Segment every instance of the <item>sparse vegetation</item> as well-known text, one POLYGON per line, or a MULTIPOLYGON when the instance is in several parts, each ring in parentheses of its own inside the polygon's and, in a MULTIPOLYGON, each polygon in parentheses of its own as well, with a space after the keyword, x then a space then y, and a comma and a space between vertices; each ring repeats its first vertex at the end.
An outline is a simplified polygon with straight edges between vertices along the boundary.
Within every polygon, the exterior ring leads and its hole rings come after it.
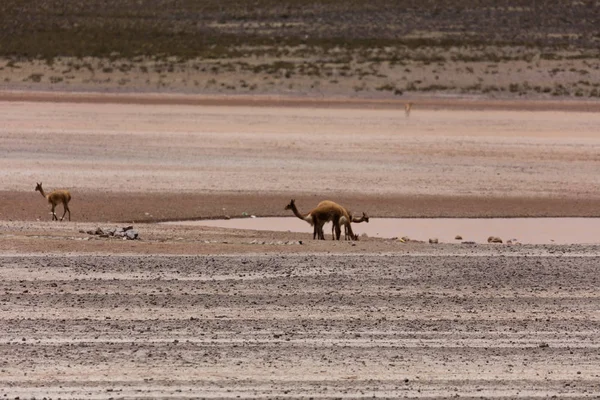
POLYGON ((25 81, 29 81, 38 83, 42 80, 43 74, 39 73, 33 73, 35 74, 31 74, 27 79, 26 77, 25 81))
MULTIPOLYGON (((35 60, 47 69, 24 72, 12 81, 44 82, 43 76, 63 73, 60 83, 77 80, 75 72, 90 71, 85 77, 86 82, 112 82, 120 86, 132 85, 138 74, 145 74, 136 82, 162 88, 172 84, 171 76, 179 73, 178 82, 194 87, 200 86, 233 90, 260 90, 269 86, 300 90, 318 88, 320 83, 344 86, 352 93, 382 92, 399 96, 405 91, 491 93, 598 97, 591 86, 580 81, 596 82, 600 70, 597 27, 600 23, 600 14, 591 12, 588 2, 559 2, 550 6, 512 0, 500 7, 486 1, 466 0, 445 4, 438 2, 392 2, 381 0, 338 2, 330 0, 257 0, 251 4, 229 0, 144 0, 142 5, 136 0, 96 0, 69 2, 58 0, 3 0, 0 5, 0 60, 0 78, 7 82, 23 64, 35 60), (530 84, 505 82, 537 75, 540 79, 531 78, 530 84), (227 73, 236 75, 235 80, 221 76, 227 73), (211 83, 209 73, 220 79, 211 83), (460 76, 458 80, 449 78, 452 74, 460 76)), ((50 78, 45 82, 56 83, 56 79, 50 78)))

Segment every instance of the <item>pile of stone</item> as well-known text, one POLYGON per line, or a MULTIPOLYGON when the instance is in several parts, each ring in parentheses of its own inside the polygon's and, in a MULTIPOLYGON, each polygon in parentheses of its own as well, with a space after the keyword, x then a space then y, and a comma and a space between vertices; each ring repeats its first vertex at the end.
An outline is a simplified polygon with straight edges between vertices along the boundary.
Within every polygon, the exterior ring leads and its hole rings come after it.
POLYGON ((98 236, 102 238, 111 238, 109 237, 121 238, 124 240, 139 240, 139 234, 137 230, 133 229, 133 226, 125 226, 127 227, 115 228, 100 228, 99 226, 96 230, 80 231, 80 232, 98 236))
POLYGON ((248 243, 250 243, 250 244, 271 245, 301 245, 304 243, 300 240, 301 241, 292 241, 294 240, 286 241, 260 241, 255 239, 248 243))

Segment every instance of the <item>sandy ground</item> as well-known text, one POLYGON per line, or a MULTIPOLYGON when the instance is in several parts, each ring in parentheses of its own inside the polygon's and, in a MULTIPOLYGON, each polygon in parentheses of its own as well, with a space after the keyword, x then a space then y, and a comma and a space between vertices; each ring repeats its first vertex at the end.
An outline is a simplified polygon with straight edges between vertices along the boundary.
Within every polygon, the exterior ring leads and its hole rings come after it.
POLYGON ((327 197, 359 212, 366 211, 373 216, 565 216, 598 215, 600 195, 599 159, 600 145, 596 127, 600 126, 600 113, 590 111, 590 104, 569 103, 569 111, 556 111, 557 103, 548 103, 553 112, 535 110, 519 111, 520 103, 513 103, 510 110, 504 102, 473 110, 468 102, 459 110, 429 104, 421 109, 417 103, 409 119, 405 117, 401 104, 357 103, 306 103, 292 107, 277 107, 287 102, 263 99, 260 107, 238 102, 230 108, 221 104, 164 104, 0 101, 0 141, 0 218, 7 219, 43 220, 48 216, 39 193, 32 192, 36 182, 43 181, 45 189, 68 188, 73 192, 72 208, 77 221, 134 221, 239 216, 244 212, 260 215, 284 215, 283 206, 293 197, 301 210, 308 210, 327 197))
POLYGON ((278 108, 279 103, 187 104, 169 101, 131 102, 42 101, 34 96, 0 103, 0 319, 0 395, 9 398, 235 398, 486 397, 578 397, 599 396, 597 267, 600 256, 599 246, 525 246, 409 243, 370 238, 356 242, 312 241, 308 224, 305 233, 242 230, 160 225, 155 221, 243 215, 281 216, 290 197, 305 211, 326 197, 373 216, 599 216, 600 114, 589 111, 589 105, 570 103, 568 110, 546 112, 518 104, 480 107, 417 106, 406 119, 401 108, 378 104, 309 103, 278 108), (52 223, 45 200, 33 190, 38 180, 48 189, 67 188, 73 193, 71 222, 52 223), (96 227, 121 227, 133 222, 142 240, 128 241, 87 234, 96 227))

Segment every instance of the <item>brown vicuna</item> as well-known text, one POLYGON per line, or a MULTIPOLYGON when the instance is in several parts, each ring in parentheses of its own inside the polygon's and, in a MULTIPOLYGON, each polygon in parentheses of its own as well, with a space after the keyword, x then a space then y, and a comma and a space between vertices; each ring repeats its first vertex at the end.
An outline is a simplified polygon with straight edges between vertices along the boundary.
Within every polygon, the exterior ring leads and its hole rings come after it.
POLYGON ((409 103, 405 103, 405 117, 409 118, 411 110, 413 103, 411 102, 407 102, 409 103))
POLYGON ((295 204, 295 200, 293 198, 287 206, 286 204, 285 210, 292 210, 295 216, 309 223, 313 228, 313 240, 318 239, 322 240, 324 237, 323 233, 319 231, 318 226, 318 218, 329 218, 329 215, 320 210, 315 209, 305 214, 300 213, 297 208, 295 204))
POLYGON ((61 222, 68 211, 70 222, 70 212, 68 204, 71 199, 71 195, 69 191, 65 190, 55 190, 48 194, 45 193, 42 187, 42 182, 37 183, 35 190, 40 192, 42 196, 44 196, 51 205, 52 216, 52 220, 58 220, 55 211, 56 206, 60 203, 62 203, 64 210, 63 216, 60 218, 61 222))
POLYGON ((310 224, 314 227, 313 234, 313 239, 317 239, 324 240, 323 224, 330 221, 334 224, 334 228, 338 238, 341 234, 340 219, 344 217, 345 219, 343 223, 349 230, 349 234, 354 238, 350 225, 350 218, 345 209, 341 206, 331 201, 322 201, 316 208, 305 214, 301 214, 298 210, 295 204, 295 200, 292 199, 285 209, 293 211, 294 215, 310 224))
MULTIPOLYGON (((356 223, 369 222, 369 218, 367 214, 363 212, 361 217, 355 217, 350 211, 346 210, 347 211, 349 216, 352 223, 356 223)), ((347 229, 345 229, 345 240, 358 240, 358 235, 354 235, 354 237, 351 237, 347 229)), ((344 218, 343 216, 340 220, 340 225, 344 224, 344 218)), ((336 228, 332 226, 332 235, 334 235, 334 228, 336 228)), ((335 235, 334 238, 335 240, 335 235)))

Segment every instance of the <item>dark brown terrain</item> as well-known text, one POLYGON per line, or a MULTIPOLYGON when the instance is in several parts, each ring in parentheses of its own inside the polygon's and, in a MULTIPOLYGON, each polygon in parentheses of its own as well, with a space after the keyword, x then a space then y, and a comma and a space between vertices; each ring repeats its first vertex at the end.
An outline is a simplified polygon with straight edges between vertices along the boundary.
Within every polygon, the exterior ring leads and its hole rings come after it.
POLYGON ((296 96, 412 99, 421 95, 475 95, 490 98, 570 98, 599 100, 600 92, 600 8, 595 0, 559 2, 544 0, 517 1, 465 0, 451 2, 429 1, 252 1, 130 0, 120 1, 4 0, 0 6, 0 87, 14 89, 183 93, 246 94, 283 94, 296 96))

